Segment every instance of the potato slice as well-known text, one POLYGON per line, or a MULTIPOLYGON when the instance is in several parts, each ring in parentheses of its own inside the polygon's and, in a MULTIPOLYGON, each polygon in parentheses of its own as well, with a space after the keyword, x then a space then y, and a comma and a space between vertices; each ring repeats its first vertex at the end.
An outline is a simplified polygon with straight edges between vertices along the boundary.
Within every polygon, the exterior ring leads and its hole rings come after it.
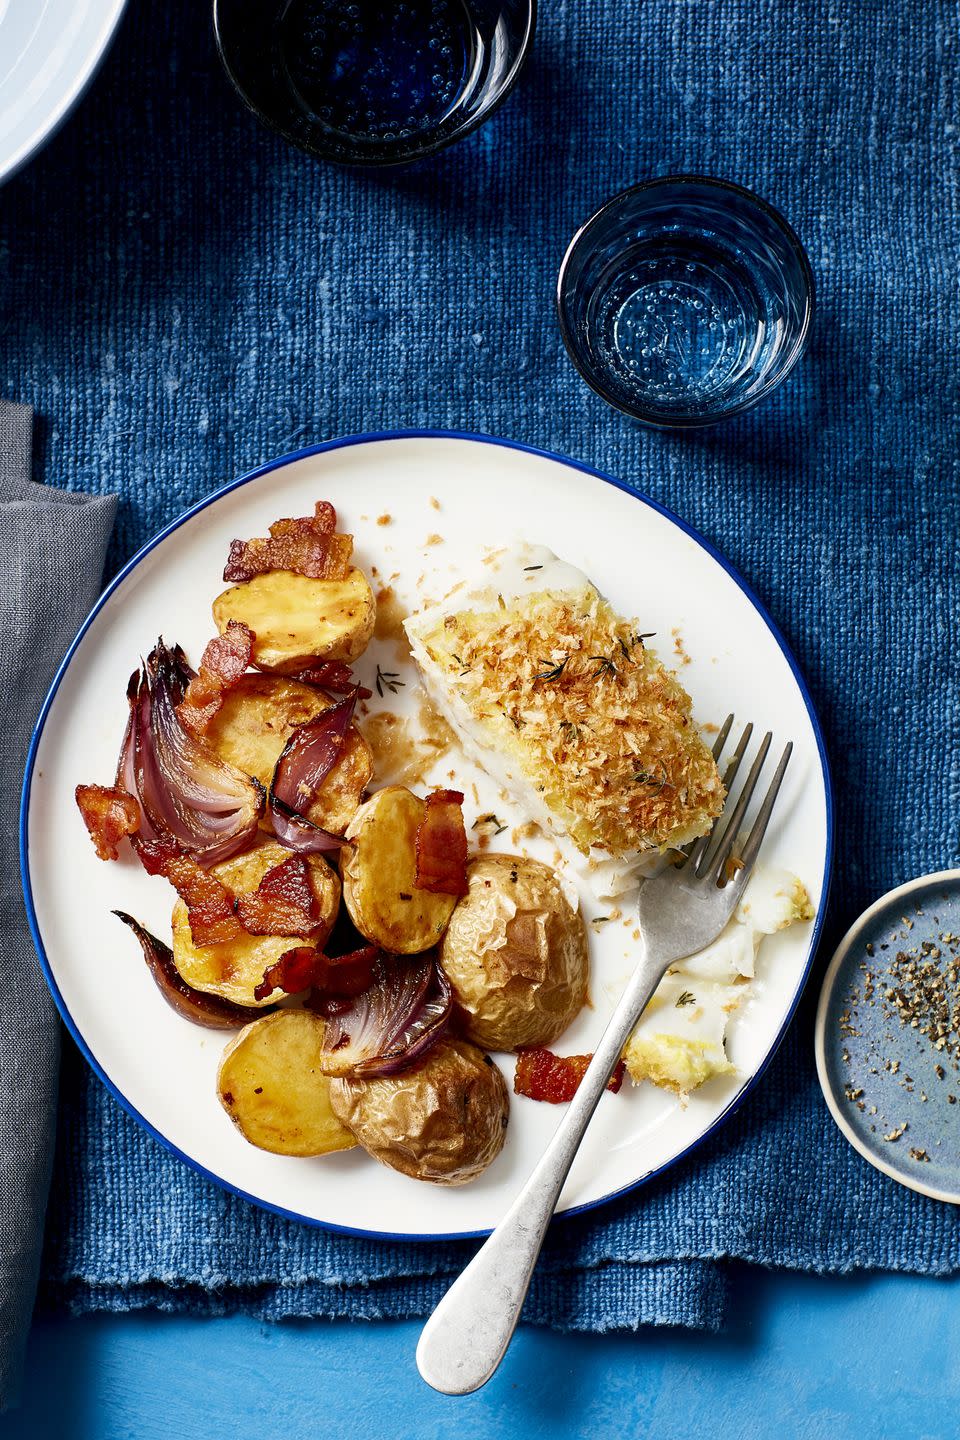
MULTIPOLYGON (((274 1003, 274 999, 256 1001, 253 991, 262 979, 265 970, 293 946, 322 946, 333 925, 339 905, 341 886, 337 874, 321 856, 308 856, 308 861, 324 921, 318 934, 309 938, 241 935, 237 940, 202 947, 193 943, 186 905, 178 899, 172 917, 174 965, 186 983, 196 989, 221 996, 237 1004, 254 1006, 274 1003)), ((291 852, 278 844, 269 843, 212 868, 212 873, 235 894, 255 892, 266 871, 290 857, 291 852)))
POLYGON ((256 1147, 278 1154, 303 1157, 321 1155, 350 1148, 357 1144, 351 1132, 340 1123, 330 1107, 329 1082, 318 1065, 324 1030, 323 1020, 308 1010, 283 1009, 248 1024, 227 1047, 221 1060, 217 1080, 218 1099, 246 1139, 256 1147))
MULTIPOLYGON (((325 712, 334 702, 313 687, 279 676, 247 673, 225 695, 220 709, 207 726, 205 738, 223 760, 258 779, 268 790, 276 763, 293 729, 325 712)), ((357 808, 362 794, 373 774, 372 753, 359 731, 353 725, 347 733, 341 754, 306 813, 308 819, 337 835, 342 834, 357 808)), ((269 830, 269 819, 263 818, 261 827, 269 830)))
POLYGON ((224 633, 230 620, 245 622, 256 636, 253 652, 254 662, 264 670, 290 674, 307 667, 313 660, 336 659, 349 663, 363 653, 373 633, 377 606, 369 583, 361 571, 352 567, 343 581, 311 579, 288 571, 269 572, 228 588, 213 603, 213 617, 220 633, 224 633))
POLYGON ((409 954, 423 952, 436 944, 444 932, 457 903, 457 897, 429 892, 416 887, 416 834, 427 804, 404 787, 391 786, 377 792, 357 811, 345 834, 354 847, 340 851, 344 901, 355 926, 366 938, 393 953, 409 954))

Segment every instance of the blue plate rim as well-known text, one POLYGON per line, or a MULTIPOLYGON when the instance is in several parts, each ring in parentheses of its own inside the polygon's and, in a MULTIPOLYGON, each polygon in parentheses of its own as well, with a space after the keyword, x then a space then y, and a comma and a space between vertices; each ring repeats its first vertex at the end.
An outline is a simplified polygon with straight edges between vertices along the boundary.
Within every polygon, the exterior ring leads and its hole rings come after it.
POLYGON ((60 993, 40 935, 28 860, 29 840, 29 805, 35 764, 42 733, 60 685, 85 634, 113 594, 145 558, 171 534, 221 498, 244 485, 298 461, 328 452, 364 444, 409 440, 453 440, 493 445, 559 463, 610 485, 646 505, 679 528, 717 562, 749 600, 776 641, 798 686, 814 732, 824 782, 826 821, 823 892, 811 935, 806 963, 791 1005, 762 1063, 702 1135, 660 1167, 607 1195, 571 1208, 554 1217, 554 1223, 569 1220, 632 1193, 695 1152, 734 1113, 767 1070, 790 1025, 813 968, 829 902, 833 871, 835 818, 832 779, 822 732, 808 687, 786 639, 756 593, 710 540, 665 505, 608 473, 554 451, 521 442, 467 431, 418 428, 362 432, 304 447, 267 462, 214 490, 169 522, 131 557, 101 594, 78 631, 54 677, 33 730, 27 756, 20 806, 19 842, 21 875, 29 927, 47 983, 67 1030, 100 1081, 125 1111, 169 1153, 221 1188, 282 1218, 357 1238, 426 1243, 484 1238, 490 1228, 430 1235, 362 1229, 315 1219, 262 1199, 223 1179, 189 1156, 158 1131, 115 1086, 90 1051, 60 993))
POLYGON ((899 903, 919 891, 935 885, 950 883, 960 886, 960 868, 952 868, 921 875, 892 888, 877 898, 854 920, 838 944, 824 974, 817 1005, 814 1042, 817 1075, 826 1105, 840 1132, 861 1157, 881 1173, 915 1192, 946 1203, 960 1205, 960 1190, 946 1190, 925 1184, 911 1174, 883 1161, 879 1152, 872 1151, 849 1123, 830 1082, 826 1058, 826 1037, 827 1013, 839 973, 851 950, 879 914, 894 902, 899 903))

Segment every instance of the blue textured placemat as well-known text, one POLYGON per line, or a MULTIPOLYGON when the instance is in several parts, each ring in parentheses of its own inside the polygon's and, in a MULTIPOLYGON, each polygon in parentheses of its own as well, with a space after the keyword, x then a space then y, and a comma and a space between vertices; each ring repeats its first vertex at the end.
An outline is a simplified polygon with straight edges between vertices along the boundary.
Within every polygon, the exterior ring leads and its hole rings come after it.
MULTIPOLYGON (((418 170, 378 177, 326 169, 283 146, 241 110, 217 70, 205 3, 134 4, 113 53, 81 110, 41 158, 0 194, 0 388, 49 417, 39 454, 43 474, 77 488, 121 491, 115 562, 201 493, 276 453, 339 433, 418 424, 481 430, 556 448, 634 481, 710 535, 769 602, 810 679, 834 759, 839 802, 838 867, 825 948, 869 898, 913 873, 956 863, 960 778, 957 664, 959 490, 956 471, 960 314, 955 294, 958 197, 956 11, 953 3, 768 0, 550 0, 529 71, 502 113, 471 139, 418 170), (786 388, 760 410, 711 432, 669 436, 636 429, 584 388, 564 356, 552 311, 553 282, 569 234, 609 194, 638 178, 680 170, 709 171, 744 182, 783 208, 808 246, 820 290, 813 349, 786 388)), ((941 1273, 960 1268, 960 1216, 899 1188, 864 1164, 835 1133, 813 1079, 809 996, 768 1080, 708 1149, 633 1199, 557 1226, 529 1314, 562 1326, 601 1328, 654 1320, 716 1326, 724 1313, 723 1256, 815 1269, 882 1267, 941 1273)), ((427 1309, 465 1248, 353 1242, 281 1222, 225 1195, 158 1150, 75 1063, 65 1070, 62 1134, 46 1268, 46 1296, 81 1309, 153 1304, 280 1314, 398 1315, 427 1309)))

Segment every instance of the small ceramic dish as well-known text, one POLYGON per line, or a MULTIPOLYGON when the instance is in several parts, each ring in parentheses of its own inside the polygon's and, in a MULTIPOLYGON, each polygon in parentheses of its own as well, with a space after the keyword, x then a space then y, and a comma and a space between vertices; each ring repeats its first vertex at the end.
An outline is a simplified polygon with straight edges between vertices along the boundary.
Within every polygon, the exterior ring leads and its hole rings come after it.
POLYGON ((954 1017, 960 1020, 960 869, 925 875, 886 893, 862 914, 840 942, 824 978, 817 1014, 815 1043, 818 1074, 828 1106, 842 1133, 868 1162, 898 1182, 933 1198, 960 1205, 960 1039, 954 1017))

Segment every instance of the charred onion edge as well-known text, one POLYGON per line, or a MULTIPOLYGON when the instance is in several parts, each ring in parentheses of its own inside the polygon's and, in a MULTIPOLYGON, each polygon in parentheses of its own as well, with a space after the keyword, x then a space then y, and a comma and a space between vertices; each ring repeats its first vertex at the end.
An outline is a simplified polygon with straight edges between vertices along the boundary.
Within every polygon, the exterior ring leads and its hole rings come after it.
MULTIPOLYGON (((169 649, 161 639, 128 687, 128 699, 132 690, 130 734, 124 739, 119 768, 125 777, 131 764, 130 747, 136 796, 153 832, 160 838, 170 838, 206 868, 233 856, 248 845, 256 833, 265 802, 264 787, 255 779, 228 764, 186 727, 176 712, 193 674, 179 646, 169 649)), ((150 838, 142 826, 143 838, 150 838)))
POLYGON ((178 1014, 196 1024, 213 1029, 237 1029, 270 1012, 275 1007, 247 1007, 236 1004, 221 997, 201 992, 188 985, 176 968, 171 950, 126 912, 115 909, 112 913, 130 928, 140 943, 146 962, 159 989, 168 1003, 178 1014))
POLYGON ((355 686, 342 699, 317 716, 295 727, 276 762, 269 790, 268 805, 273 832, 280 843, 297 854, 322 853, 341 848, 347 842, 309 820, 293 803, 304 784, 311 796, 315 795, 340 758, 353 717, 359 695, 359 687, 355 686), (313 764, 310 751, 315 748, 320 750, 319 758, 313 764))
POLYGON ((364 1079, 390 1075, 406 1068, 428 1051, 444 1035, 452 1014, 452 988, 433 955, 409 958, 384 955, 376 964, 373 984, 348 1004, 337 1003, 330 1006, 321 1051, 320 1068, 323 1073, 348 1079, 364 1079))

